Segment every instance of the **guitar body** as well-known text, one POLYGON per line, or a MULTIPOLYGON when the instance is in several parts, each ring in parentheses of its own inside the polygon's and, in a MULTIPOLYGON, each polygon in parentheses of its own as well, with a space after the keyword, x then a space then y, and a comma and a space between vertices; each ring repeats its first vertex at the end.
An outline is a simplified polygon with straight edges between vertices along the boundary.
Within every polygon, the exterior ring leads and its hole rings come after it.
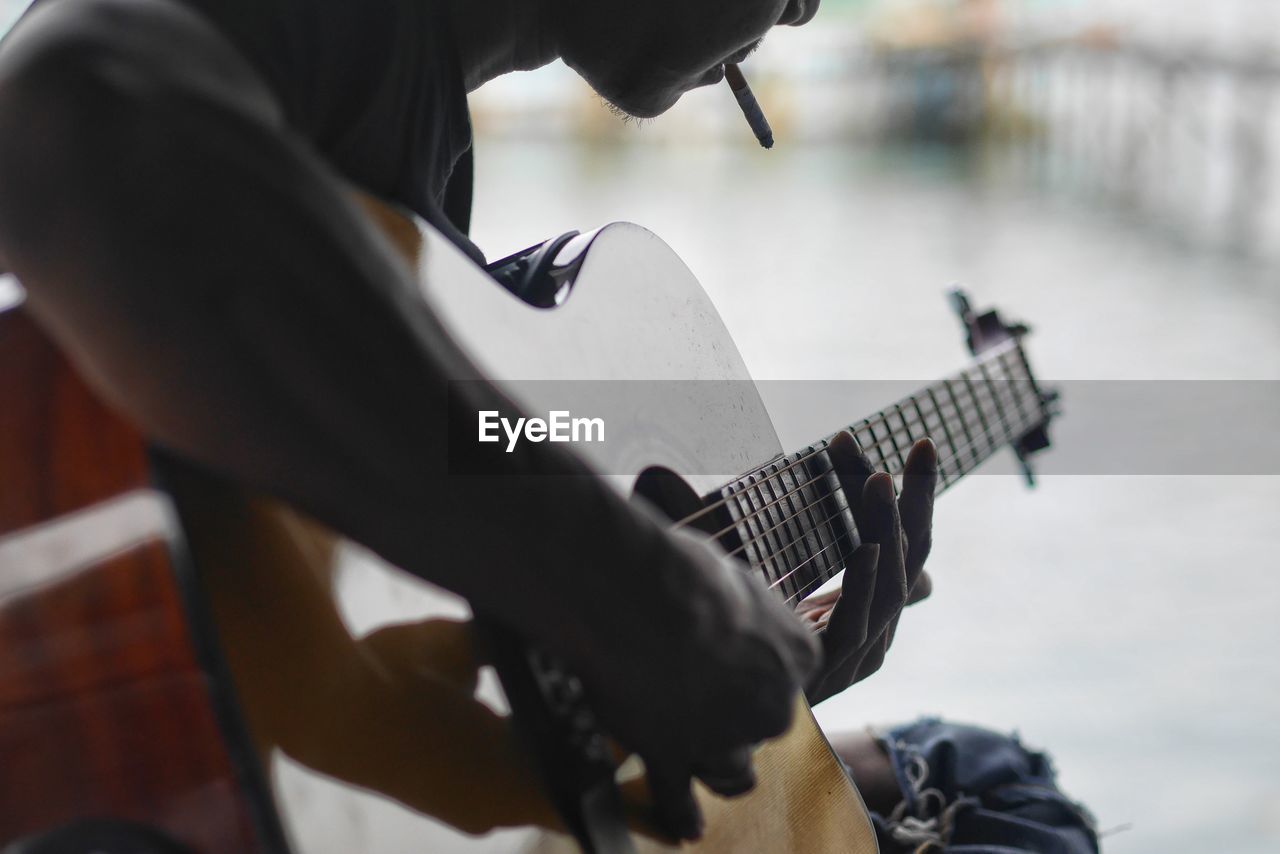
MULTIPOLYGON (((5 415, 3 472, 24 472, 20 490, 6 486, 0 521, 0 755, 48 744, 0 774, 0 844, 78 817, 105 816, 148 822, 203 851, 280 850, 283 846, 277 815, 294 850, 305 852, 394 851, 476 852, 574 850, 518 738, 511 732, 501 694, 481 675, 476 643, 465 623, 466 603, 363 556, 302 515, 269 499, 248 495, 180 464, 167 465, 161 479, 182 523, 155 490, 137 439, 87 394, 60 360, 56 382, 48 368, 33 372, 30 389, 0 388, 2 399, 48 400, 73 381, 85 408, 5 415), (131 538, 105 538, 81 552, 39 546, 86 508, 109 509, 121 494, 144 510, 131 538), (46 487, 100 464, 124 469, 109 485, 70 500, 47 500, 46 487), (195 579, 180 564, 184 535, 194 556, 195 579), (142 710, 128 690, 137 683, 151 704, 142 710), (267 770, 267 788, 254 773, 255 757, 267 770), (244 717, 243 729, 230 711, 233 697, 244 717), (207 602, 216 635, 200 616, 207 602)), ((781 456, 783 449, 737 349, 707 296, 678 257, 654 235, 623 223, 580 237, 566 249, 572 283, 551 308, 537 308, 502 287, 431 229, 370 201, 367 208, 417 272, 423 296, 478 367, 532 414, 562 408, 566 384, 573 384, 575 414, 604 420, 608 441, 577 447, 624 495, 639 492, 677 519, 731 477, 781 456), (660 411, 646 391, 656 380, 664 390, 660 411)), ((691 850, 711 852, 876 852, 875 838, 860 797, 801 699, 791 730, 758 752, 759 786, 747 796, 726 801, 701 790, 708 832, 691 850)), ((644 825, 639 773, 627 763, 620 773, 633 819, 631 841, 641 851, 669 850, 644 825)), ((0 349, 19 351, 37 331, 19 311, 0 312, 0 349)))
MULTIPOLYGON (((641 490, 674 518, 729 477, 779 456, 784 452, 748 371, 712 303, 682 261, 658 237, 635 225, 615 224, 579 239, 580 266, 568 298, 555 308, 535 308, 498 286, 443 237, 372 202, 369 209, 417 270, 424 297, 483 373, 534 414, 562 407, 569 386, 575 414, 604 419, 608 431, 606 443, 576 446, 625 495, 641 490), (643 390, 661 385, 663 423, 653 421, 654 402, 643 394, 617 394, 618 384, 631 381, 643 390), (674 486, 668 474, 659 489, 646 489, 646 477, 654 472, 685 473, 674 486), (670 392, 683 388, 688 398, 674 401, 670 392)), ((366 791, 356 793, 277 754, 275 773, 277 799, 285 822, 302 851, 397 850, 409 843, 440 852, 543 852, 579 850, 570 836, 540 828, 510 828, 522 816, 551 815, 539 786, 496 796, 493 783, 504 771, 478 764, 474 754, 453 768, 436 762, 422 772, 454 781, 459 790, 470 792, 468 816, 448 822, 421 818, 366 791), (466 826, 471 833, 458 833, 449 824, 466 826)), ((711 852, 876 852, 876 840, 861 799, 801 698, 789 733, 758 751, 759 786, 745 798, 725 799, 699 791, 708 826, 704 840, 682 849, 711 852)), ((382 622, 458 615, 465 606, 443 593, 364 559, 346 567, 364 583, 334 584, 340 608, 369 632, 382 622), (392 589, 385 614, 369 613, 367 585, 392 589)), ((467 674, 474 665, 468 646, 444 643, 459 655, 435 660, 435 672, 469 698, 473 686, 467 674)), ((639 851, 673 851, 644 833, 634 833, 631 840, 639 851)), ((488 694, 489 704, 505 710, 503 699, 488 694)), ((237 553, 263 553, 251 545, 237 553)), ((419 812, 442 813, 419 803, 419 812)), ((455 728, 455 738, 471 739, 455 728)))
POLYGON ((282 851, 283 841, 248 742, 186 558, 170 500, 151 487, 146 447, 135 431, 103 407, 29 318, 0 304, 0 562, 0 849, 17 840, 57 834, 48 851, 161 851, 167 848, 123 848, 124 840, 147 845, 180 844, 201 851, 282 851))

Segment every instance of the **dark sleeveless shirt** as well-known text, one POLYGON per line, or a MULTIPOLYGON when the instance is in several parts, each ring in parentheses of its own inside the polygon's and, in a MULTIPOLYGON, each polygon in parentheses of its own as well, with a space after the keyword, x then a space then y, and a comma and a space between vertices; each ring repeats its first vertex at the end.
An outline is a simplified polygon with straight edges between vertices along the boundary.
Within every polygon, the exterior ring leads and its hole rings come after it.
POLYGON ((448 16, 447 0, 174 0, 195 9, 215 24, 257 69, 280 100, 288 122, 346 179, 376 196, 402 204, 428 221, 479 261, 483 257, 465 236, 469 227, 471 200, 471 130, 464 80, 448 16))

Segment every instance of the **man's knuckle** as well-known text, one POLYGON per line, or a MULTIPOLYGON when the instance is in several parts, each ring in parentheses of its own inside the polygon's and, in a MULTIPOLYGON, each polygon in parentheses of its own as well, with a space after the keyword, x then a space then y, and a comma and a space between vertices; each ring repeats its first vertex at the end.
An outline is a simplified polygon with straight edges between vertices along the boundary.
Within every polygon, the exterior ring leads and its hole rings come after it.
POLYGON ((786 731, 790 725, 792 706, 790 692, 784 696, 779 696, 764 705, 760 719, 764 738, 773 737, 786 731))

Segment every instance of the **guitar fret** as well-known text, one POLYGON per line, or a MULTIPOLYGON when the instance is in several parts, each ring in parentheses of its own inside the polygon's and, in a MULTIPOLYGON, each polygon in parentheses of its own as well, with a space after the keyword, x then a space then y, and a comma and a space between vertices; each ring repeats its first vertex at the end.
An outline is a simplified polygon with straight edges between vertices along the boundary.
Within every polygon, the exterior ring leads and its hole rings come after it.
POLYGON ((1015 438, 1020 421, 1017 417, 1016 408, 1016 393, 1000 360, 996 358, 983 365, 983 374, 991 388, 991 397, 1005 432, 1004 442, 1011 442, 1015 438))
POLYGON ((1012 352, 1016 358, 1020 369, 1020 373, 1025 379, 1031 398, 1034 403, 1035 419, 1034 423, 1041 423, 1050 416, 1049 407, 1045 399, 1041 396, 1040 391, 1034 379, 1025 351, 1019 342, 1012 352))
POLYGON ((893 437, 893 422, 887 414, 884 417, 884 437, 882 441, 881 457, 884 462, 884 469, 891 472, 893 471, 893 464, 897 455, 897 439, 893 437))
POLYGON ((754 559, 748 557, 748 562, 759 569, 771 584, 785 571, 779 566, 775 557, 766 550, 766 544, 760 536, 761 529, 758 522, 759 518, 757 514, 758 506, 752 499, 753 479, 750 475, 743 480, 741 490, 736 494, 740 505, 740 523, 746 530, 746 536, 742 538, 746 547, 743 554, 754 554, 754 559))
POLYGON ((760 540, 762 548, 766 549, 776 567, 775 575, 772 581, 786 578, 789 568, 785 552, 784 532, 780 526, 781 520, 775 517, 777 513, 782 512, 780 504, 775 501, 778 496, 773 494, 771 478, 776 472, 767 473, 753 485, 759 511, 756 517, 758 527, 761 529, 760 540))
POLYGON ((920 424, 924 435, 931 436, 936 425, 930 422, 930 415, 937 416, 934 412, 926 413, 922 406, 922 402, 918 396, 912 395, 909 399, 920 424))
POLYGON ((978 409, 977 414, 982 423, 987 444, 982 450, 981 457, 986 458, 1005 443, 1006 438, 1003 432, 1003 424, 994 397, 994 390, 986 380, 980 366, 977 366, 970 378, 969 384, 975 395, 978 409))
MULTIPOLYGON (((806 585, 800 573, 800 566, 807 573, 817 573, 823 569, 823 561, 827 556, 822 536, 825 526, 815 514, 813 503, 817 498, 815 484, 809 484, 801 489, 801 507, 797 515, 800 536, 809 555, 805 562, 797 565, 796 573, 793 577, 794 590, 798 591, 806 585)), ((815 474, 807 460, 799 467, 802 472, 803 483, 814 479, 815 474)))
MULTIPOLYGON (((970 369, 965 371, 961 374, 966 389, 973 404, 973 412, 977 417, 986 445, 981 448, 981 456, 985 457, 995 446, 990 427, 974 387, 970 369)), ((975 447, 974 457, 978 458, 979 454, 975 447)))
MULTIPOLYGON (((820 565, 822 554, 822 545, 820 531, 812 514, 812 508, 808 506, 813 499, 809 492, 811 486, 803 486, 797 499, 798 506, 794 521, 799 542, 803 544, 805 558, 794 565, 790 578, 790 589, 787 598, 795 596, 804 584, 803 571, 812 571, 820 565)), ((810 479, 812 475, 805 463, 798 467, 801 472, 802 482, 810 479)))
POLYGON ((1014 358, 1014 353, 1010 352, 1003 353, 1000 357, 1000 364, 1014 389, 1015 404, 1018 409, 1018 414, 1023 420, 1024 425, 1035 415, 1028 409, 1029 398, 1023 389, 1027 387, 1027 381, 1021 372, 1019 363, 1014 358))
POLYGON ((776 470, 766 482, 771 495, 775 495, 779 500, 771 509, 769 523, 775 527, 772 536, 776 547, 774 552, 782 564, 782 568, 779 578, 779 590, 787 596, 793 588, 792 571, 800 558, 792 524, 795 495, 785 495, 774 487, 772 481, 777 478, 776 470))
POLYGON ((1029 383, 1029 378, 1022 370, 1022 365, 1016 358, 1017 351, 1007 351, 1000 356, 999 362, 1013 385, 1015 404, 1022 422, 1022 427, 1029 427, 1033 418, 1038 417, 1040 413, 1030 406, 1031 401, 1036 398, 1034 387, 1029 383))
POLYGON ((964 469, 965 473, 971 470, 986 456, 991 444, 989 431, 982 417, 980 405, 972 386, 971 379, 966 372, 961 378, 961 387, 967 394, 960 397, 962 404, 959 413, 961 420, 971 438, 967 448, 964 469))
POLYGON ((909 432, 908 437, 913 445, 918 438, 924 438, 930 435, 930 431, 925 416, 921 409, 919 400, 915 395, 911 395, 904 401, 911 406, 916 418, 916 419, 908 423, 914 423, 919 425, 919 431, 915 435, 909 432))
POLYGON ((900 404, 895 403, 893 407, 896 417, 901 426, 900 430, 903 435, 904 441, 900 444, 895 441, 897 468, 894 474, 900 473, 905 467, 905 461, 906 455, 914 441, 915 437, 912 432, 910 424, 903 414, 900 404))
POLYGON ((999 363, 1007 381, 1019 420, 1019 433, 1032 428, 1038 415, 1032 401, 1036 398, 1034 390, 1023 374, 1014 354, 1011 350, 1000 357, 999 363))
POLYGON ((887 435, 887 426, 872 424, 873 445, 870 454, 875 455, 871 460, 874 467, 881 468, 885 466, 886 458, 883 447, 883 443, 887 435))
POLYGON ((954 456, 956 449, 955 440, 947 420, 943 415, 934 389, 931 385, 927 392, 939 417, 946 443, 947 450, 939 448, 938 470, 941 490, 949 487, 957 478, 950 476, 950 462, 944 465, 943 456, 944 452, 949 456, 954 456))
MULTIPOLYGON (((807 545, 799 535, 795 524, 797 488, 805 479, 803 474, 797 475, 802 467, 798 466, 780 474, 777 469, 781 467, 775 466, 774 477, 778 479, 780 485, 778 496, 781 500, 778 506, 782 508, 783 517, 781 529, 785 542, 783 554, 785 568, 782 576, 781 591, 786 598, 794 593, 794 582, 791 573, 793 568, 801 564, 808 556, 807 545), (792 557, 786 557, 786 550, 790 551, 792 557)), ((794 456, 783 461, 788 465, 797 458, 794 456)))
POLYGON ((1009 421, 1000 400, 999 389, 993 385, 989 369, 989 363, 984 362, 977 365, 986 386, 986 392, 993 405, 995 412, 995 417, 1004 431, 1001 444, 1012 441, 1012 426, 1009 421))
MULTIPOLYGON (((964 416, 958 399, 955 392, 953 379, 948 378, 943 382, 959 424, 965 435, 965 447, 972 449, 975 444, 968 420, 964 416)), ((960 454, 960 449, 956 448, 955 453, 959 475, 963 476, 967 472, 960 454)))
MULTIPOLYGON (((984 461, 999 445, 989 441, 989 430, 982 435, 987 441, 985 445, 980 445, 977 438, 973 439, 969 448, 956 450, 953 455, 953 460, 948 461, 959 467, 960 473, 955 479, 972 470, 984 461)), ((1012 407, 1012 399, 1009 384, 998 381, 987 384, 987 393, 979 397, 976 393, 973 399, 977 408, 970 410, 966 409, 966 415, 979 415, 985 411, 983 400, 990 400, 993 405, 1000 405, 1000 399, 1012 407)), ((1023 431, 1032 427, 1037 422, 1030 419, 1015 424, 1006 422, 1010 439, 1014 438, 1023 431)), ((959 423, 966 429, 972 419, 967 418, 959 423)))
POLYGON ((993 366, 1000 371, 1000 384, 1007 406, 1013 413, 1013 421, 1016 426, 1011 437, 1011 441, 1017 438, 1028 426, 1029 417, 1024 408, 1025 401, 1021 386, 1021 382, 1010 370, 1004 359, 999 359, 993 366))
MULTIPOLYGON (((945 490, 1005 446, 1042 422, 1048 411, 1034 382, 1021 345, 1017 341, 988 352, 967 369, 936 382, 847 428, 872 467, 900 477, 909 448, 922 437, 932 437, 938 449, 938 492, 945 490)), ((747 561, 790 603, 798 600, 842 570, 856 541, 849 526, 848 500, 830 468, 826 439, 813 446, 776 460, 721 490, 747 561)))
POLYGON ((760 481, 753 486, 756 497, 758 527, 762 533, 757 534, 761 549, 765 551, 774 567, 774 571, 769 578, 770 585, 778 583, 786 577, 789 565, 783 542, 779 534, 772 512, 778 507, 777 500, 779 496, 775 494, 770 480, 776 475, 776 466, 759 473, 760 481))
MULTIPOLYGON (((806 511, 817 547, 816 559, 805 567, 804 577, 797 577, 797 590, 807 589, 813 580, 831 578, 843 568, 839 561, 840 553, 836 545, 830 523, 830 511, 828 499, 831 493, 831 488, 827 479, 830 468, 824 451, 805 464, 814 482, 809 488, 814 493, 806 511)), ((825 451, 825 441, 821 445, 825 451)))
POLYGON ((843 569, 843 554, 831 523, 848 505, 834 504, 836 493, 821 472, 829 469, 819 469, 805 460, 825 447, 824 443, 777 461, 741 481, 746 487, 738 491, 743 510, 738 522, 746 528, 751 555, 757 563, 763 562, 766 579, 788 600, 797 599, 814 586, 834 576, 843 569), (817 475, 818 483, 808 483, 817 475))
POLYGON ((753 474, 744 479, 740 495, 745 511, 742 523, 747 531, 744 541, 749 544, 750 551, 757 557, 752 563, 761 567, 767 579, 771 583, 777 578, 782 570, 771 550, 764 534, 764 524, 761 511, 763 505, 756 487, 757 475, 753 474))
POLYGON ((830 530, 836 544, 836 562, 841 570, 845 567, 857 544, 856 537, 856 528, 849 503, 849 497, 845 494, 833 469, 827 476, 830 486, 824 506, 828 508, 827 516, 830 530))
POLYGON ((906 447, 909 449, 918 436, 923 436, 922 432, 913 431, 912 426, 918 422, 910 419, 904 411, 901 403, 896 403, 894 406, 895 411, 902 422, 906 440, 906 447))
POLYGON ((874 446, 874 437, 868 420, 864 420, 851 429, 860 451, 869 458, 870 453, 874 446))
POLYGON ((1010 365, 1009 360, 1013 355, 1013 351, 1008 351, 992 362, 992 366, 1000 372, 996 387, 1003 393, 1002 397, 1008 408, 1014 410, 1017 419, 1010 419, 1013 423, 1010 430, 1009 441, 1014 441, 1027 430, 1031 429, 1037 423, 1038 413, 1027 410, 1031 400, 1036 398, 1035 392, 1019 375, 1017 363, 1010 365))

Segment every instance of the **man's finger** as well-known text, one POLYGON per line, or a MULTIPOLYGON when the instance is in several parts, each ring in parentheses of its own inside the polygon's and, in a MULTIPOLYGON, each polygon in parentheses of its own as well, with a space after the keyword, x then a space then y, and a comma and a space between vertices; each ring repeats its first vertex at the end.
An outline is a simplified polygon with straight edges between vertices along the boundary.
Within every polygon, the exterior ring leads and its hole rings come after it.
POLYGON ((832 590, 827 592, 807 597, 798 604, 796 614, 803 620, 814 622, 824 622, 830 617, 830 613, 840 596, 840 591, 832 590))
POLYGON ((703 831, 703 819, 691 789, 692 777, 688 772, 673 771, 660 764, 646 761, 647 779, 654 810, 654 823, 664 832, 676 839, 690 840, 700 838, 703 831))
POLYGON ((824 670, 836 669, 868 639, 869 625, 880 547, 874 543, 866 543, 855 550, 846 569, 841 594, 833 610, 825 631, 822 636, 825 660, 824 670))
POLYGON ((710 789, 723 796, 732 797, 744 794, 754 788, 756 779, 752 763, 751 748, 743 747, 734 750, 715 760, 701 764, 697 775, 710 789))
POLYGON ((927 598, 931 595, 933 587, 930 573, 927 571, 922 571, 911 589, 907 603, 907 605, 913 605, 927 598))
POLYGON ((913 587, 924 565, 932 546, 931 534, 933 507, 938 478, 938 464, 936 447, 930 439, 922 439, 914 444, 904 465, 903 484, 898 506, 901 521, 906 537, 906 561, 909 587, 913 587))
POLYGON ((812 629, 820 631, 825 629, 829 621, 831 613, 831 608, 825 609, 815 609, 799 614, 801 620, 812 629))
POLYGON ((822 680, 807 692, 811 704, 816 704, 843 691, 864 677, 860 675, 863 668, 863 662, 868 653, 869 646, 864 644, 834 669, 825 671, 822 680))
POLYGON ((866 506, 867 526, 863 539, 880 544, 880 549, 869 631, 872 638, 878 635, 906 601, 909 592, 904 553, 905 545, 892 478, 886 473, 878 473, 867 479, 862 499, 866 506))
POLYGON ((828 446, 827 453, 841 486, 856 524, 861 528, 863 521, 862 499, 865 482, 875 471, 866 456, 861 452, 852 434, 846 431, 837 434, 828 446))
POLYGON ((856 673, 868 637, 880 545, 866 542, 855 551, 846 569, 840 597, 833 610, 831 619, 821 635, 824 649, 824 665, 805 693, 812 705, 846 689, 856 673))
POLYGON ((867 652, 859 662, 853 681, 860 681, 869 677, 878 671, 884 663, 888 648, 892 644, 889 635, 890 630, 888 626, 883 634, 872 644, 867 652))

